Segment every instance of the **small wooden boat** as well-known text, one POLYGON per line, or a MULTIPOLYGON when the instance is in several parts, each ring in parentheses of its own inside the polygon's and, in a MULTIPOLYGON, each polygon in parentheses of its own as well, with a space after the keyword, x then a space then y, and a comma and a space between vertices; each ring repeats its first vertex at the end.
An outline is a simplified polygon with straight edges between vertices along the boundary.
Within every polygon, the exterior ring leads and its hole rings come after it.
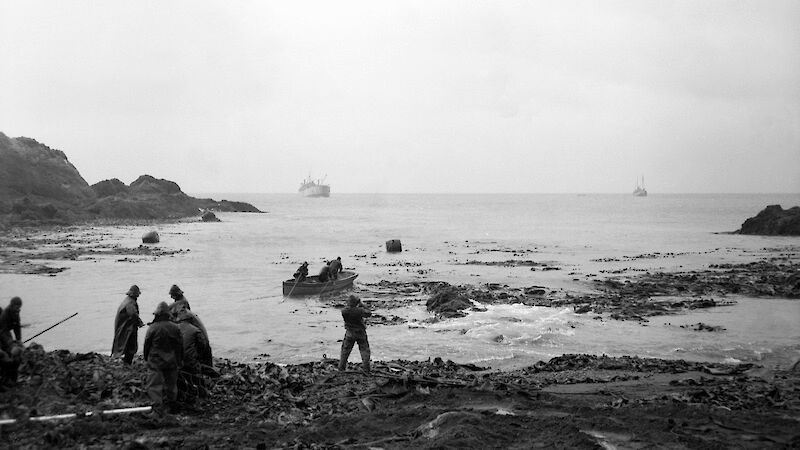
POLYGON ((309 276, 302 282, 297 282, 294 278, 283 281, 283 296, 290 296, 320 295, 341 290, 352 287, 354 280, 359 275, 353 272, 342 271, 337 279, 330 279, 326 282, 320 282, 317 275, 309 276))

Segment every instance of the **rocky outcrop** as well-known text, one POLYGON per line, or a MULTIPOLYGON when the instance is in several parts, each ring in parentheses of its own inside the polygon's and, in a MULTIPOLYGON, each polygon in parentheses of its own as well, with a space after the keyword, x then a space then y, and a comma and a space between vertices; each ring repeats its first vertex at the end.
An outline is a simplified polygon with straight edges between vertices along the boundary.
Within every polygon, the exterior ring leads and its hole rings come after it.
POLYGON ((143 175, 127 186, 118 179, 105 180, 90 186, 68 160, 64 152, 52 149, 30 138, 9 138, 0 131, 0 225, 22 225, 65 224, 85 220, 102 219, 163 220, 197 216, 204 210, 232 212, 262 212, 250 204, 224 200, 198 199, 185 194, 176 182, 143 175))
POLYGON ((211 211, 205 211, 201 216, 201 221, 206 222, 218 222, 221 220, 211 211))
POLYGON ((65 205, 76 205, 92 201, 95 196, 92 190, 63 152, 49 148, 33 139, 22 137, 13 139, 0 132, 0 199, 15 201, 27 198, 33 203, 50 203, 57 207, 65 205))
POLYGON ((796 206, 785 210, 779 205, 769 205, 756 216, 748 219, 742 224, 741 229, 737 231, 739 234, 756 235, 773 235, 800 236, 800 207, 796 206))

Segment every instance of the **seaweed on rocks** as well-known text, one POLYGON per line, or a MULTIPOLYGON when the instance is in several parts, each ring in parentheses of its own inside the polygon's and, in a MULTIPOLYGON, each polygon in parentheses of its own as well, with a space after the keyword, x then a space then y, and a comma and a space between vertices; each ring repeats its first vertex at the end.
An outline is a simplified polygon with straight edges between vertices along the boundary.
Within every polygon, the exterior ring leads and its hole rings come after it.
POLYGON ((750 365, 731 365, 631 357, 565 355, 523 369, 504 371, 432 357, 426 361, 375 361, 371 375, 363 374, 354 363, 340 373, 337 359, 327 358, 297 365, 283 365, 267 361, 249 364, 223 359, 215 360, 216 378, 208 378, 209 393, 190 408, 162 418, 139 413, 111 416, 95 415, 52 421, 26 421, 28 417, 147 405, 147 397, 141 386, 148 369, 138 357, 130 366, 104 355, 60 350, 48 352, 34 343, 25 352, 18 385, 0 392, 0 417, 18 421, 1 425, 0 446, 16 448, 266 448, 339 449, 357 447, 410 448, 522 448, 536 442, 547 448, 596 448, 601 442, 632 443, 620 430, 635 435, 637 446, 698 447, 711 436, 715 447, 739 446, 743 436, 762 447, 790 447, 800 442, 793 417, 800 411, 800 373, 791 370, 775 372, 771 377, 750 377, 750 365))

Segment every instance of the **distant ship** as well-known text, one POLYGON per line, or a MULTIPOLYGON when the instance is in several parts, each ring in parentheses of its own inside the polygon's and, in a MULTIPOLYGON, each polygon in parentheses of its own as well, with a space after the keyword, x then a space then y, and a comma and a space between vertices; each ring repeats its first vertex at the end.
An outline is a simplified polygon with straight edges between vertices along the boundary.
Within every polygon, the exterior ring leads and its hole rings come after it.
POLYGON ((326 184, 323 184, 324 179, 313 180, 310 176, 302 182, 298 191, 302 196, 307 197, 330 197, 330 186, 326 184))
POLYGON ((644 178, 642 175, 641 180, 641 184, 640 184, 638 179, 637 178, 636 187, 634 191, 633 190, 633 195, 639 197, 646 197, 647 195, 647 191, 644 186, 644 178))

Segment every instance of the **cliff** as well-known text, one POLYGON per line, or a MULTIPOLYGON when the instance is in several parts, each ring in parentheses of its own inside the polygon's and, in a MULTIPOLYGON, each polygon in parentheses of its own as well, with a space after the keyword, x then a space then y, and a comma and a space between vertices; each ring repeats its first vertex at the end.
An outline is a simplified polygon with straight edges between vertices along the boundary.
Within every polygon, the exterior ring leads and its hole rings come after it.
POLYGON ((738 231, 739 234, 758 235, 773 235, 800 236, 800 207, 796 206, 785 210, 779 205, 769 205, 755 216, 747 219, 738 231))
POLYGON ((0 132, 0 224, 15 225, 65 224, 94 219, 128 219, 165 220, 199 216, 202 210, 233 212, 262 212, 248 203, 195 198, 185 194, 175 182, 143 175, 127 186, 118 179, 105 180, 90 186, 68 160, 65 153, 51 148, 33 139, 23 137, 11 138, 0 132))

